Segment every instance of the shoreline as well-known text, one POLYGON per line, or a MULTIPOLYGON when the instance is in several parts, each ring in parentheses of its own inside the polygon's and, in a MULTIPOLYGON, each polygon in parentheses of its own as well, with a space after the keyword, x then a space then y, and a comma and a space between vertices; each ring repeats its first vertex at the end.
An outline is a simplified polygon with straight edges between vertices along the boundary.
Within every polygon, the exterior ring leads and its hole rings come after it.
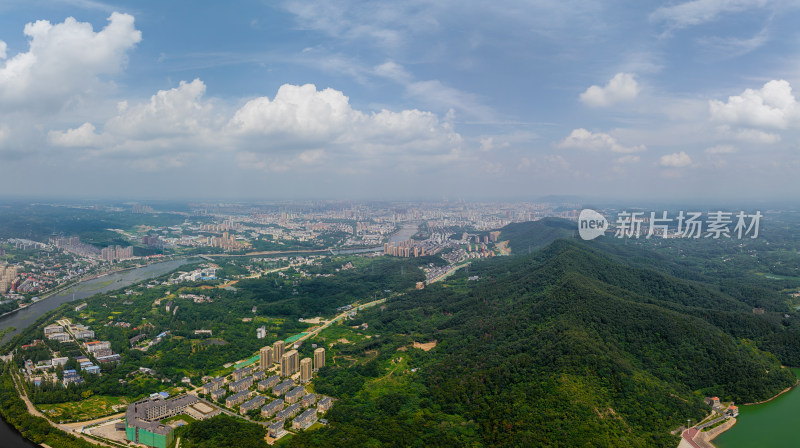
MULTIPOLYGON (((724 432, 732 428, 738 420, 735 418, 731 418, 724 424, 705 433, 702 432, 697 434, 699 440, 695 440, 702 448, 716 448, 716 445, 712 444, 714 439, 724 432)), ((759 402, 742 404, 744 406, 749 406, 763 404, 770 402, 793 389, 800 384, 800 378, 795 383, 795 384, 783 390, 771 398, 759 402)))
POLYGON ((37 303, 42 302, 56 295, 64 292, 83 283, 110 275, 137 269, 160 263, 174 260, 176 258, 165 258, 138 266, 133 266, 120 269, 110 269, 110 270, 92 274, 84 278, 82 277, 76 279, 68 285, 62 285, 57 289, 45 293, 37 301, 29 303, 24 306, 19 306, 12 310, 6 312, 0 315, 0 319, 18 312, 27 308, 37 303))
POLYGON ((766 400, 760 401, 761 402, 748 403, 742 404, 745 406, 757 405, 767 403, 790 391, 794 388, 799 384, 800 384, 800 378, 796 380, 795 384, 785 389, 774 396, 766 400))

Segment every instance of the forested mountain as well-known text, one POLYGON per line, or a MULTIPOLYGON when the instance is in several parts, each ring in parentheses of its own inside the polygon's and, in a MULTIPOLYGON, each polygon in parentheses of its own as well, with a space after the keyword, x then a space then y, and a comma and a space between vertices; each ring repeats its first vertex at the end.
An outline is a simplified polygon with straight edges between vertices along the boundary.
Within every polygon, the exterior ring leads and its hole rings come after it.
MULTIPOLYGON (((639 259, 648 257, 646 248, 613 250, 606 245, 559 239, 536 253, 474 264, 467 275, 480 277, 478 281, 468 281, 463 273, 446 282, 391 300, 384 311, 377 310, 364 315, 376 337, 348 349, 356 362, 345 369, 342 364, 321 370, 316 390, 341 399, 330 413, 330 427, 286 440, 286 446, 408 446, 675 447, 678 439, 669 433, 690 418, 696 421, 709 412, 701 397, 712 394, 742 403, 764 399, 795 383, 795 377, 773 354, 762 351, 746 335, 751 334, 760 344, 786 337, 786 329, 769 313, 754 315, 750 304, 699 278, 679 278, 648 266, 639 259), (410 356, 409 365, 419 370, 404 375, 392 369, 399 349, 410 356), (429 353, 408 347, 412 341, 438 341, 429 353)), ((526 237, 532 246, 544 236, 526 237)))
POLYGON ((575 223, 566 220, 555 218, 545 218, 540 220, 509 224, 501 229, 500 239, 504 241, 509 241, 512 253, 516 255, 528 254, 549 244, 553 241, 560 238, 570 238, 575 236, 576 232, 575 223))

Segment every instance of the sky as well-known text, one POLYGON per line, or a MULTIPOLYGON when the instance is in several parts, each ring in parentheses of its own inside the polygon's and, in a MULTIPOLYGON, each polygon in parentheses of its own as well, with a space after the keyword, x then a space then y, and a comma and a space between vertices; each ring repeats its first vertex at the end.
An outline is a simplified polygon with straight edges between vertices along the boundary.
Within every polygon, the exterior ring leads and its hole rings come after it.
POLYGON ((92 0, 0 1, 0 196, 186 199, 530 199, 547 195, 571 195, 626 199, 796 199, 800 186, 800 109, 794 87, 800 85, 800 3, 794 0, 701 0, 653 1, 541 0, 481 2, 465 0, 403 1, 310 0, 153 2, 104 2, 92 0))

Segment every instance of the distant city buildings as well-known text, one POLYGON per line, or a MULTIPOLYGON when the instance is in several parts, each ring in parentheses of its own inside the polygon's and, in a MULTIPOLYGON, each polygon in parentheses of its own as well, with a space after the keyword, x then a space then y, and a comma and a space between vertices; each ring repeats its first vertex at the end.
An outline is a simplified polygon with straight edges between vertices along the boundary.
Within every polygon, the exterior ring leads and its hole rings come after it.
POLYGON ((134 257, 133 252, 133 246, 124 247, 118 246, 109 246, 101 250, 101 259, 110 263, 126 260, 130 259, 134 257))

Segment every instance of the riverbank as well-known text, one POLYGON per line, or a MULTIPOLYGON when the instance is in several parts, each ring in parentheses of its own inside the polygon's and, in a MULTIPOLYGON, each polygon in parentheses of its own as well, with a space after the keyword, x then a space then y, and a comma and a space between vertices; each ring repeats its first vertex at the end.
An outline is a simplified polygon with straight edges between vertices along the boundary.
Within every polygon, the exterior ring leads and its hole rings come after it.
POLYGON ((137 265, 124 268, 114 268, 97 273, 94 273, 71 280, 67 283, 59 286, 55 289, 48 291, 42 295, 39 299, 35 301, 16 308, 0 315, 0 319, 23 310, 34 304, 42 302, 56 295, 66 291, 82 283, 111 275, 125 272, 146 267, 151 265, 174 260, 174 257, 159 258, 141 265, 137 265))
POLYGON ((793 386, 791 386, 778 393, 778 394, 766 400, 758 402, 752 403, 745 403, 744 406, 757 405, 767 403, 773 400, 790 391, 794 388, 799 384, 800 384, 800 379, 798 379, 793 386))
POLYGON ((730 418, 723 424, 708 431, 698 433, 694 440, 701 448, 716 448, 712 441, 721 434, 731 428, 736 424, 737 420, 736 418, 730 418))

